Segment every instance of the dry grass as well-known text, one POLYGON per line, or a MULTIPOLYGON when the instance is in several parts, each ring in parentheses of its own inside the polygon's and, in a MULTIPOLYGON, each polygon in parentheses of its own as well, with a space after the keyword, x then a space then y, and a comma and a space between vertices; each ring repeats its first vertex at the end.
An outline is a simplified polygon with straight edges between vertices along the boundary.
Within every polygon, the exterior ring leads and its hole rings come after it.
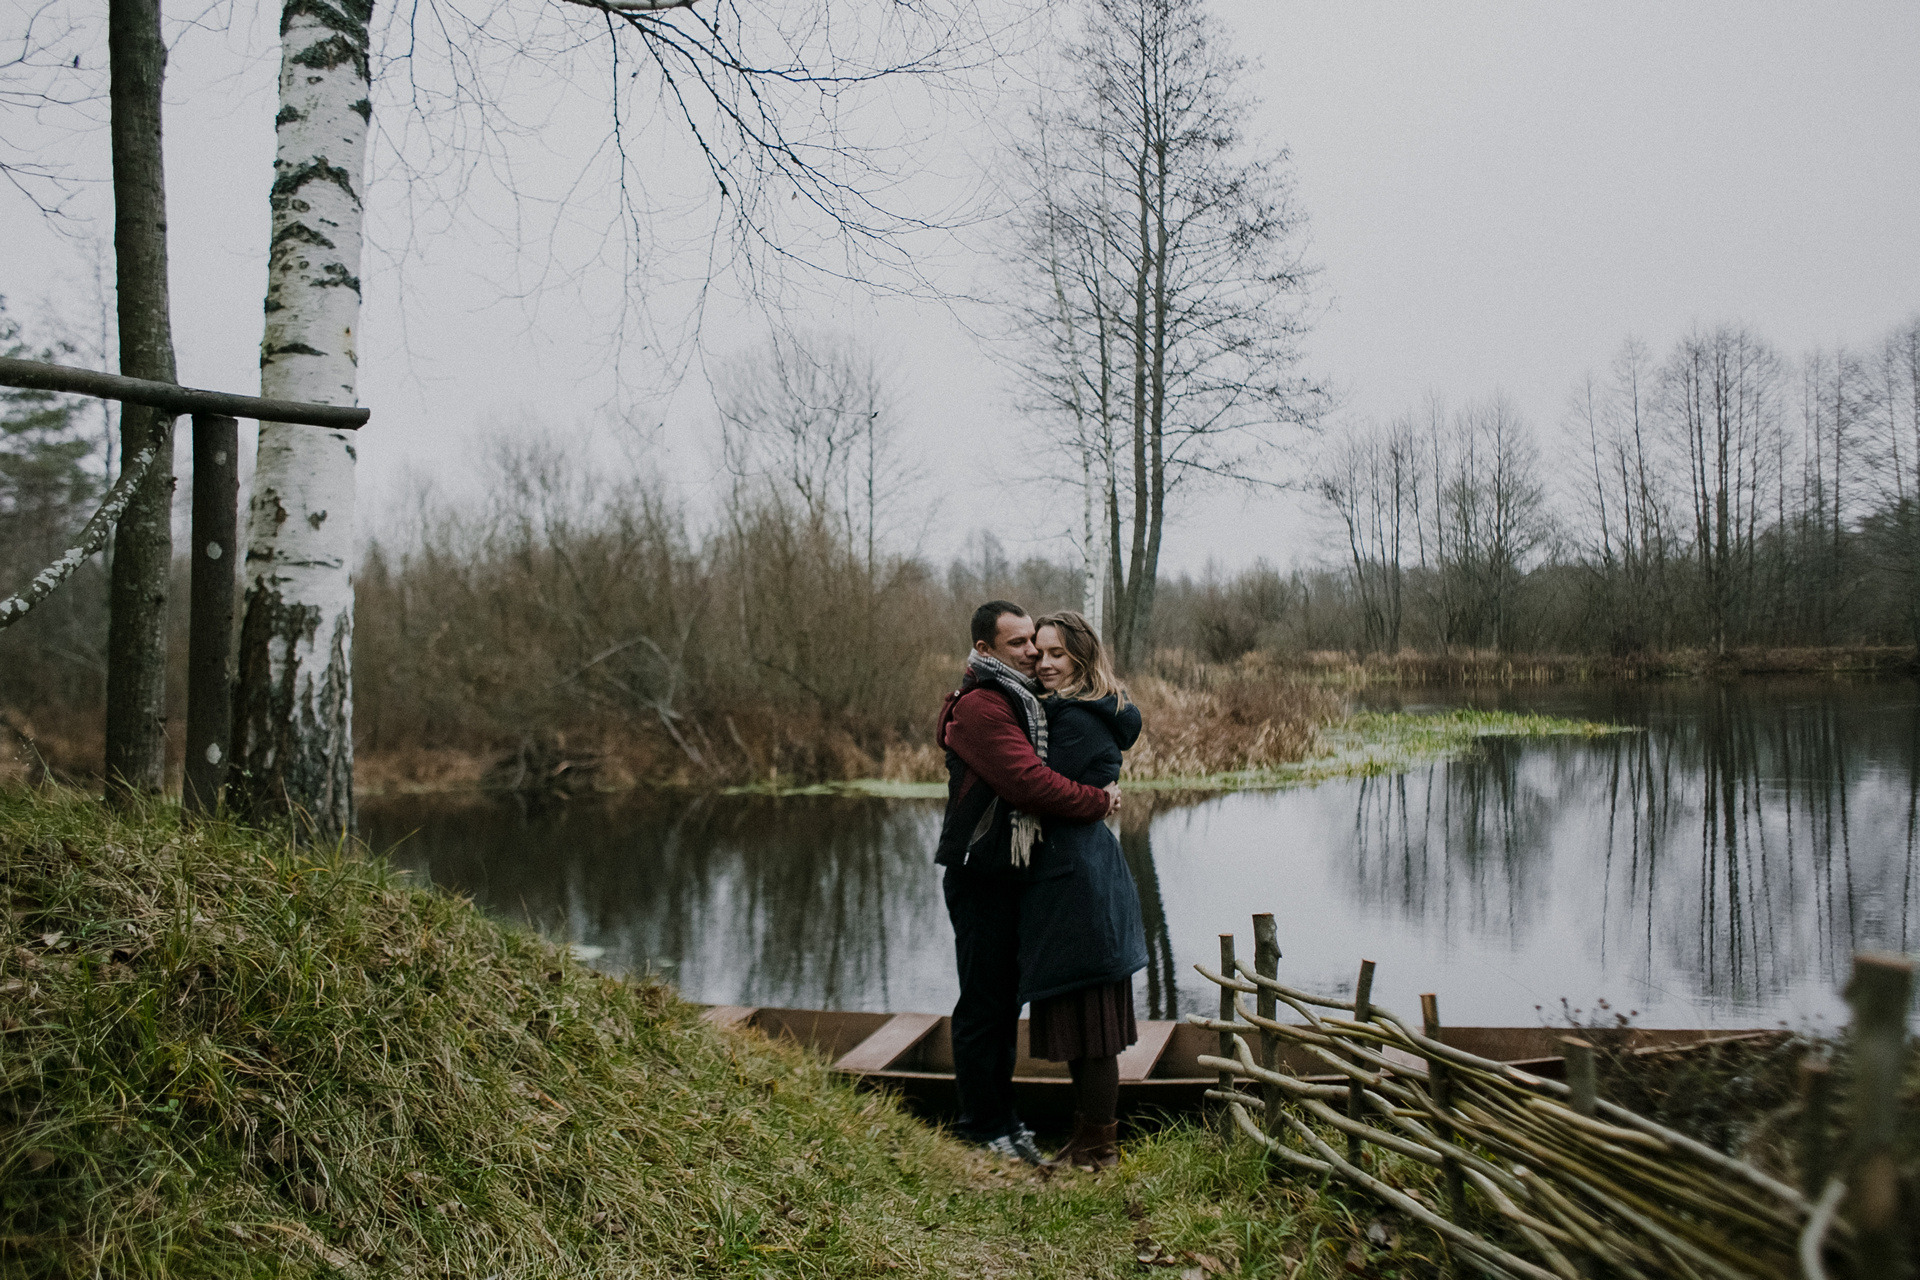
POLYGON ((104 755, 104 720, 100 708, 68 709, 44 705, 32 713, 0 708, 0 782, 38 784, 49 779, 66 780, 91 779, 98 775, 104 755))
MULTIPOLYGON (((944 753, 931 741, 944 675, 956 679, 959 663, 935 654, 913 678, 925 688, 926 722, 910 735, 895 732, 857 737, 834 719, 808 708, 749 707, 720 718, 718 729, 689 718, 682 728, 698 762, 648 727, 541 735, 538 741, 549 755, 594 762, 593 786, 614 791, 638 785, 692 786, 795 785, 875 779, 890 783, 933 783, 945 781, 944 753)), ((1163 655, 1152 672, 1129 682, 1147 725, 1140 745, 1127 756, 1129 778, 1176 778, 1268 769, 1302 760, 1317 747, 1320 732, 1342 714, 1342 698, 1324 682, 1303 678, 1256 657, 1233 664, 1200 664, 1177 652, 1163 655)), ((356 784, 369 795, 481 788, 500 759, 520 748, 490 746, 477 750, 412 747, 361 752, 356 762, 356 784)))
POLYGON ((1142 740, 1126 757, 1125 776, 1138 779, 1191 777, 1270 769, 1302 760, 1317 748, 1321 731, 1341 715, 1344 702, 1335 691, 1291 677, 1255 660, 1229 666, 1165 663, 1162 674, 1146 675, 1130 683, 1145 724, 1142 740))

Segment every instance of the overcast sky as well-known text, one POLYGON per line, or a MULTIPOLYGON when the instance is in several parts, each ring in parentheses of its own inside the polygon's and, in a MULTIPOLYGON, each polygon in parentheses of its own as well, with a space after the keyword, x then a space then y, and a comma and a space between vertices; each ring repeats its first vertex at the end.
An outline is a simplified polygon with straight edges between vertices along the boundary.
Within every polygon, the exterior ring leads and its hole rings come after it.
MULTIPOLYGON (((1458 402, 1502 388, 1549 441, 1571 385, 1633 333, 1661 350, 1693 325, 1740 319, 1793 355, 1816 345, 1870 342, 1920 307, 1920 7, 1910 0, 1823 4, 1405 4, 1217 0, 1236 47, 1258 63, 1259 133, 1289 148, 1320 277, 1322 316, 1307 343, 1308 367, 1342 390, 1344 414, 1386 416, 1434 392, 1458 402)), ((697 374, 665 398, 634 376, 654 355, 622 350, 620 386, 606 350, 615 278, 506 296, 560 265, 592 262, 605 233, 604 203, 578 197, 529 265, 514 258, 526 215, 487 181, 471 183, 458 219, 430 212, 405 243, 399 182, 377 175, 368 197, 385 249, 367 261, 360 400, 375 410, 360 449, 363 529, 391 523, 423 476, 461 493, 487 431, 585 430, 611 439, 614 406, 646 426, 645 455, 697 506, 713 478, 712 414, 697 374)), ((231 390, 257 390, 278 6, 245 7, 224 30, 186 33, 170 62, 167 135, 175 328, 182 382, 231 390)), ((994 527, 1011 544, 1045 550, 1079 505, 982 462, 1015 451, 1024 429, 993 354, 973 336, 994 320, 977 309, 844 294, 821 298, 808 323, 855 333, 885 349, 898 378, 903 432, 939 502, 922 545, 944 556, 973 528, 994 527)), ((1215 494, 1192 500, 1168 538, 1167 568, 1311 559, 1319 526, 1301 496, 1215 494)), ((11 190, 0 196, 0 286, 18 314, 49 298, 78 325, 90 323, 88 244, 53 230, 11 190)), ((591 75, 548 95, 527 73, 514 85, 527 133, 502 144, 535 206, 560 195, 604 118, 591 75)), ((902 191, 933 206, 973 183, 993 153, 975 112, 947 109, 923 147, 928 174, 902 191)), ((78 173, 105 176, 105 130, 78 128, 52 144, 78 173)), ((992 258, 947 250, 933 273, 958 291, 992 279, 992 258)), ((737 344, 713 325, 747 327, 739 313, 716 305, 704 345, 721 354, 737 344)), ((111 232, 98 189, 73 202, 102 238, 111 232)), ((661 279, 696 276, 701 260, 680 255, 655 264, 661 279)), ((6 118, 9 142, 50 137, 15 111, 6 118)), ((5 0, 9 38, 20 29, 30 0, 5 0)), ((648 144, 669 122, 636 117, 648 144)))

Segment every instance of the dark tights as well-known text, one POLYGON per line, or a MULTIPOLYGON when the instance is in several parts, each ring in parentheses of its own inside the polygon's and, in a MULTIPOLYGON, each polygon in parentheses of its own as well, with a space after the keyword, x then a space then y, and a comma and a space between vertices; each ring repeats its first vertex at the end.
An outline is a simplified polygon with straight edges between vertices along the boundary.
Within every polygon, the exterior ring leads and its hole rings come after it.
POLYGON ((1068 1065, 1073 1083, 1076 1109, 1085 1124, 1102 1125, 1114 1122, 1117 1108, 1119 1078, 1117 1056, 1109 1055, 1102 1057, 1083 1057, 1070 1060, 1068 1065))

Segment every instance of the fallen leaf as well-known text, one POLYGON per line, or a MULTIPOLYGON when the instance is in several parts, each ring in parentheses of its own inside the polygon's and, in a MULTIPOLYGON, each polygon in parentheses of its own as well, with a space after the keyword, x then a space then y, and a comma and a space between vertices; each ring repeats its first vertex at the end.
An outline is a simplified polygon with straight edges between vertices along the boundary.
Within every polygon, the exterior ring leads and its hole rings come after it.
POLYGON ((1219 1259, 1211 1255, 1191 1252, 1184 1255, 1187 1260, 1199 1265, 1205 1273, 1212 1275, 1223 1275, 1228 1274, 1229 1270, 1219 1259))
POLYGON ((25 1157, 30 1171, 35 1172, 41 1172, 53 1164, 56 1158, 54 1153, 46 1149, 36 1148, 29 1151, 25 1157))

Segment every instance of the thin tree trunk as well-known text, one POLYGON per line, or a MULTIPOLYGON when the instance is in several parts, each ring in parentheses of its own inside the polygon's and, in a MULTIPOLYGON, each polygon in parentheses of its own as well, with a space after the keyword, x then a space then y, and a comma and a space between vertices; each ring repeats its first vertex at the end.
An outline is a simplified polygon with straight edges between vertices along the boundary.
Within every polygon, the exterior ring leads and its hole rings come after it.
MULTIPOLYGON (((121 415, 122 457, 137 459, 160 434, 158 453, 139 481, 116 527, 110 583, 105 768, 110 799, 160 791, 164 782, 166 629, 171 554, 172 446, 170 414, 127 403, 121 415)), ((161 37, 159 0, 109 0, 109 38, 112 166, 114 189, 120 370, 124 375, 168 382, 176 380, 170 321, 161 107, 166 50, 161 37)))
MULTIPOLYGON (((350 654, 353 621, 351 568, 354 549, 354 449, 352 432, 262 422, 250 510, 248 568, 233 746, 235 806, 259 818, 298 811, 325 837, 350 831, 353 824, 350 654)), ((371 0, 285 0, 278 142, 271 199, 272 227, 261 387, 266 396, 336 404, 355 403, 362 229, 361 187, 370 114, 368 48, 371 0)))
POLYGON ((1133 514, 1131 547, 1123 601, 1117 607, 1118 656, 1122 668, 1131 670, 1141 655, 1142 602, 1149 517, 1150 488, 1147 449, 1147 378, 1148 274, 1150 267, 1149 200, 1146 173, 1146 157, 1143 151, 1135 164, 1135 189, 1138 202, 1138 236, 1139 258, 1133 284, 1132 363, 1132 420, 1133 514))

